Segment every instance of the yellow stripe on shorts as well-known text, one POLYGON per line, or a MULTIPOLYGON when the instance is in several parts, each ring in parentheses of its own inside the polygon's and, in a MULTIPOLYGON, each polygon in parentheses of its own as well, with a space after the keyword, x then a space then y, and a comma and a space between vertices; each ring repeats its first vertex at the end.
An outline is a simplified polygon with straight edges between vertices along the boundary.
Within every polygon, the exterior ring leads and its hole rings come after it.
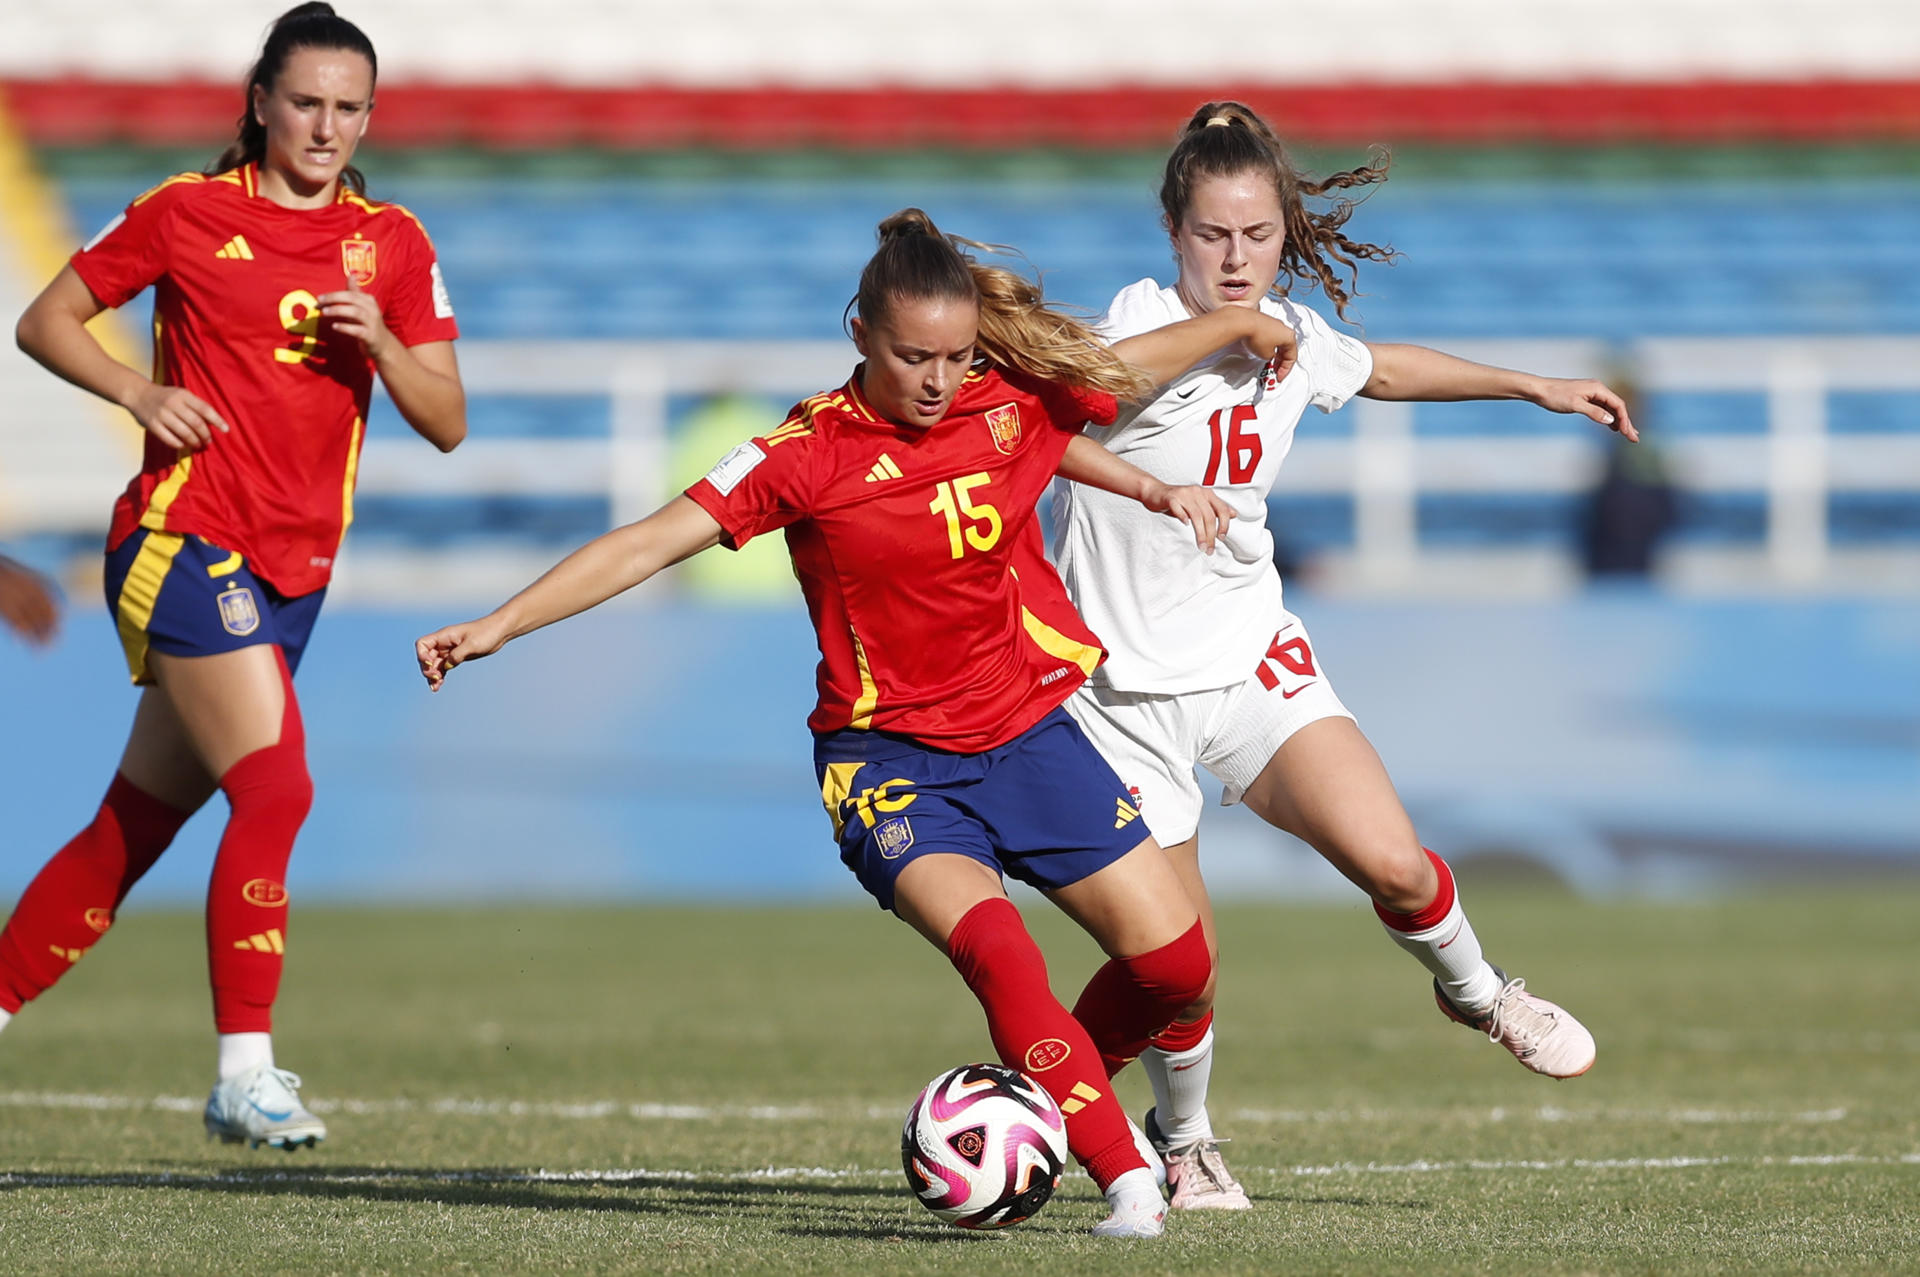
POLYGON ((134 684, 143 685, 153 682, 147 667, 148 629, 161 590, 175 557, 184 545, 184 537, 179 534, 149 532, 122 585, 116 609, 118 631, 134 684))

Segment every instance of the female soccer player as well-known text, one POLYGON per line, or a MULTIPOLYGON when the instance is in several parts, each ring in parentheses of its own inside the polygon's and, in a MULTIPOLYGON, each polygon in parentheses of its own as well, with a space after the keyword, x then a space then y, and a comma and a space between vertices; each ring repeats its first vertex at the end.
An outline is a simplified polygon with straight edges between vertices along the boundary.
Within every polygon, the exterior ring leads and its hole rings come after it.
MULTIPOLYGON (((1343 233, 1352 202, 1337 198, 1327 212, 1309 211, 1304 200, 1381 180, 1385 165, 1356 169, 1316 182, 1294 169, 1268 125, 1242 104, 1214 101, 1196 111, 1167 161, 1160 199, 1179 271, 1173 288, 1145 279, 1118 293, 1102 329, 1110 340, 1132 339, 1178 321, 1235 309, 1264 310, 1298 331, 1298 363, 1289 377, 1233 351, 1194 366, 1109 427, 1089 432, 1115 453, 1168 482, 1205 484, 1235 507, 1223 552, 1202 558, 1104 492, 1066 484, 1056 507, 1053 553, 1075 604, 1111 647, 1111 657, 1066 706, 1125 782, 1137 787, 1143 813, 1166 848, 1213 938, 1211 910, 1198 862, 1197 824, 1202 802, 1194 768, 1204 765, 1265 821, 1308 842, 1370 896, 1390 937, 1431 971, 1440 1010, 1505 1046, 1529 1069, 1555 1077, 1576 1077, 1595 1061, 1593 1037, 1571 1016, 1489 963, 1462 909, 1447 864, 1422 846, 1377 755, 1334 693, 1302 623, 1283 606, 1265 501, 1305 408, 1333 411, 1354 394, 1393 400, 1525 399, 1555 412, 1579 413, 1636 439, 1622 400, 1597 381, 1556 380, 1488 367, 1415 346, 1364 343, 1341 334, 1286 295, 1290 281, 1317 282, 1343 315, 1349 297, 1335 269, 1392 255, 1343 233)), ((1210 997, 1187 1009, 1142 1057, 1157 1100, 1144 1125, 1165 1160, 1175 1208, 1244 1209, 1249 1200, 1221 1162, 1205 1106, 1213 1043, 1210 997)))
POLYGON ((322 2, 292 8, 274 24, 249 79, 238 139, 204 174, 180 174, 138 198, 63 269, 18 322, 19 345, 54 373, 129 410, 147 434, 142 470, 115 507, 107 547, 106 593, 140 699, 125 752, 97 816, 34 878, 0 937, 0 1025, 53 983, 106 932, 127 892, 217 788, 232 808, 210 878, 206 927, 219 1069, 203 1120, 210 1135, 291 1149, 324 1138, 324 1125, 299 1103, 297 1076, 275 1066, 269 1029, 287 941, 286 863, 313 796, 292 675, 306 646, 350 514, 354 475, 375 373, 410 426, 444 451, 465 437, 465 402, 451 343, 458 333, 427 235, 403 207, 369 201, 351 160, 372 108, 377 63, 368 37, 322 2), (84 327, 103 308, 122 305, 150 284, 156 287, 156 371, 150 379, 110 358, 84 327))
MULTIPOLYGON (((1102 657, 1042 555, 1033 505, 1056 472, 1188 523, 1204 549, 1227 512, 1199 488, 1163 485, 1078 434, 1085 420, 1112 421, 1121 395, 1144 392, 1148 379, 1097 342, 1088 326, 1047 308, 1028 280, 973 263, 917 209, 882 222, 879 247, 861 277, 852 334, 864 361, 844 386, 801 402, 781 426, 730 451, 702 481, 649 517, 592 541, 490 615, 422 637, 416 651, 424 676, 436 690, 450 670, 517 637, 596 605, 694 553, 782 528, 820 643, 814 765, 843 859, 874 897, 946 953, 983 1006, 1000 1059, 1037 1077, 1064 1107, 1070 1147, 1106 1195, 1113 1213, 1093 1230, 1101 1236, 1159 1236, 1165 1205, 1107 1083, 1103 1055, 1132 1055, 1210 985, 1210 962, 1197 914, 1124 789, 1059 706, 1102 657), (1049 993, 1045 963, 1001 885, 1004 872, 1040 888, 1094 936, 1111 958, 1089 985, 1092 1015, 1075 1019, 1049 993)), ((1196 319, 1146 347, 1149 370, 1167 377, 1209 351, 1245 340, 1268 356, 1292 343, 1286 327, 1252 310, 1196 319)))

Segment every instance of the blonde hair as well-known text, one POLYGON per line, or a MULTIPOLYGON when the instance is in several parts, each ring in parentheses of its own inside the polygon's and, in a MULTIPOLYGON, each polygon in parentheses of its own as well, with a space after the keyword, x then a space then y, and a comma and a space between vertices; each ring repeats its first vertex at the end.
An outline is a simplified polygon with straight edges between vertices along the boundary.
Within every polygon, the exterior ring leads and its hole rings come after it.
POLYGON ((883 220, 878 227, 879 247, 863 270, 855 306, 867 325, 884 323, 894 302, 971 299, 979 306, 977 349, 992 364, 1045 381, 1110 393, 1124 399, 1140 398, 1152 388, 1152 378, 1111 352, 1086 320, 1045 302, 1040 285, 1020 273, 978 263, 966 249, 1005 254, 1006 249, 941 232, 923 210, 909 207, 883 220))
POLYGON ((1167 160, 1160 195, 1166 230, 1176 233, 1190 207, 1196 185, 1203 179, 1256 172, 1272 181, 1281 206, 1285 238, 1274 292, 1284 295, 1288 277, 1320 286, 1343 320, 1356 287, 1358 259, 1389 262, 1398 256, 1391 247, 1353 240, 1342 229, 1359 201, 1331 193, 1370 186, 1385 180, 1392 156, 1380 148, 1370 153, 1368 164, 1315 180, 1294 166, 1273 130, 1250 108, 1236 101, 1214 101, 1203 104, 1192 114, 1167 160), (1307 208, 1307 198, 1324 199, 1327 206, 1319 210, 1307 208))

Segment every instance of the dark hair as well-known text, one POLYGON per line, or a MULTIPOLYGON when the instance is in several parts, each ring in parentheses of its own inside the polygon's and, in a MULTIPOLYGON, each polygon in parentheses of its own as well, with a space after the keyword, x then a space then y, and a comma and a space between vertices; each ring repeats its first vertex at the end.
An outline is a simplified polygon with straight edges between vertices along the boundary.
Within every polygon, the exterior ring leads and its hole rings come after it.
POLYGON ((1152 385, 1149 377, 1113 354, 1084 320, 1045 303, 1040 286, 1015 271, 978 264, 961 246, 998 253, 1010 250, 942 233, 924 211, 910 207, 883 220, 877 229, 879 247, 862 271, 858 294, 852 303, 867 326, 883 324, 895 303, 907 301, 971 301, 979 307, 978 349, 990 362, 1049 382, 1110 392, 1122 398, 1138 398, 1152 385))
MULTIPOLYGON (((336 14, 332 6, 322 0, 310 0, 283 13, 268 30, 262 52, 248 75, 236 139, 204 172, 208 177, 263 160, 266 147, 266 128, 256 119, 252 94, 256 87, 270 93, 293 51, 301 49, 344 50, 365 56, 377 82, 378 61, 371 41, 359 27, 336 14)), ((365 176, 351 164, 342 171, 342 180, 363 196, 366 189, 365 176)))
POLYGON ((1315 180, 1295 167, 1272 129, 1250 108, 1235 101, 1214 101, 1201 105, 1187 123, 1167 160, 1160 195, 1164 226, 1175 233, 1189 210, 1195 188, 1202 179, 1256 172, 1273 181, 1281 205, 1285 238, 1275 292, 1285 294, 1287 277, 1319 284, 1343 320, 1357 280, 1357 259, 1390 262, 1398 256, 1391 247, 1351 240, 1342 229, 1358 202, 1352 198, 1330 197, 1323 212, 1307 208, 1306 198, 1328 197, 1330 192, 1370 186, 1386 179, 1391 157, 1382 147, 1371 150, 1368 164, 1315 180), (1336 275, 1336 264, 1347 273, 1344 286, 1336 275))

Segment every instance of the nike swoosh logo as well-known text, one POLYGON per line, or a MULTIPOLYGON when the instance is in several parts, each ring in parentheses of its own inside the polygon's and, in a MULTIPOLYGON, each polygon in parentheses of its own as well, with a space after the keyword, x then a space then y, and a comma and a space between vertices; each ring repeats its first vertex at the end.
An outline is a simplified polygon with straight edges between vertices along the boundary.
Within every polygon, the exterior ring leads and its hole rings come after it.
POLYGON ((293 1111, 274 1112, 266 1109, 253 1100, 249 1099, 247 1104, 270 1121, 282 1121, 291 1118, 293 1111))
POLYGON ((1170 1065, 1170 1071, 1186 1071, 1198 1065, 1199 1061, 1195 1061, 1186 1064, 1170 1065))
POLYGON ((1443 949, 1451 945, 1459 936, 1460 930, 1456 928, 1456 932, 1445 941, 1437 945, 1435 949, 1443 949))
POLYGON ((1176 391, 1177 397, 1184 400, 1192 397, 1198 391, 1199 385, 1195 384, 1183 390, 1176 391))
POLYGON ((1314 685, 1312 681, 1292 691, 1282 691, 1283 699, 1291 699, 1314 685))

